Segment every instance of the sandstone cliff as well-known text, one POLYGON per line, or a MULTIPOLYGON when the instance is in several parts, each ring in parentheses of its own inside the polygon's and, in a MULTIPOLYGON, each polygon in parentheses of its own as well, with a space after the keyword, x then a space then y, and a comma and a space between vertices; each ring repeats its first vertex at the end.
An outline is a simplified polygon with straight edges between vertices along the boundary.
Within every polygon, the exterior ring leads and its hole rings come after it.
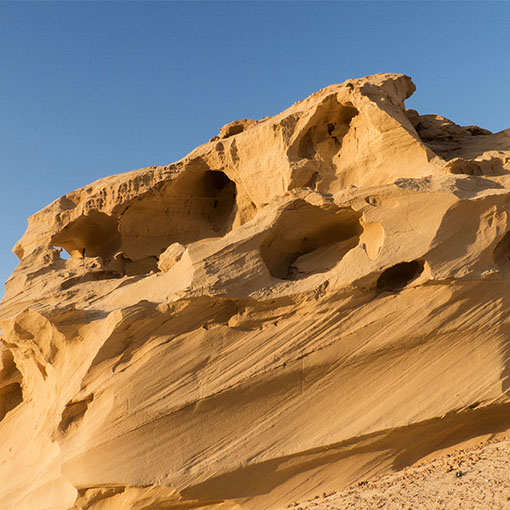
POLYGON ((275 509, 415 462, 435 451, 484 434, 510 429, 510 129, 495 134, 475 126, 462 127, 442 117, 405 109, 404 102, 416 89, 408 76, 380 74, 327 87, 270 119, 234 121, 179 162, 108 177, 65 195, 30 218, 27 231, 14 250, 21 261, 8 282, 0 310, 2 341, 0 349, 0 510, 213 509, 275 509))

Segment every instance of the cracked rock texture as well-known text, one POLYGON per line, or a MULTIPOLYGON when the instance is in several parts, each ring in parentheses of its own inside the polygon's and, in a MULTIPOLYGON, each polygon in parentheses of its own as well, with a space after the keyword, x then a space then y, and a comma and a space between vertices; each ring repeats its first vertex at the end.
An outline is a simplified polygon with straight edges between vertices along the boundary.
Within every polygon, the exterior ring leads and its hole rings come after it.
POLYGON ((29 219, 27 231, 13 249, 21 261, 8 282, 0 310, 0 506, 1 510, 276 509, 408 466, 440 450, 510 427, 510 129, 495 134, 475 126, 462 127, 438 115, 421 115, 403 104, 416 88, 407 75, 380 74, 327 87, 272 118, 235 121, 179 162, 108 177, 65 195, 29 219))

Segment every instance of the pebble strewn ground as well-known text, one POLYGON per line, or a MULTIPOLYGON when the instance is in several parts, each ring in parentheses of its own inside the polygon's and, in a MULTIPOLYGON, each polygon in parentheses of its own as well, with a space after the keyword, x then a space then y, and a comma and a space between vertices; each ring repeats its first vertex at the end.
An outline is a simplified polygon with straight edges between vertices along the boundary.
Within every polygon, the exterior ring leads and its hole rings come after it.
POLYGON ((356 509, 414 510, 418 509, 435 510, 493 510, 510 509, 510 437, 504 437, 481 445, 459 450, 430 462, 406 468, 399 472, 370 481, 360 483, 333 494, 318 496, 311 500, 290 505, 295 510, 333 510, 356 509))

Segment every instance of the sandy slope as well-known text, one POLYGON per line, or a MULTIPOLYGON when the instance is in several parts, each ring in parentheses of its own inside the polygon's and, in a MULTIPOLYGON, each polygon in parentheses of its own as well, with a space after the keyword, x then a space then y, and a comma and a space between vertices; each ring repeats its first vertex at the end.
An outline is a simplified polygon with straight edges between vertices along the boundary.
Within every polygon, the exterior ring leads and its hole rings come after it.
POLYGON ((392 510, 410 509, 481 510, 501 510, 510 508, 510 437, 506 436, 459 449, 427 462, 421 462, 396 473, 368 481, 361 481, 355 485, 333 494, 317 496, 311 500, 300 503, 293 503, 288 506, 297 510, 387 509, 392 510))

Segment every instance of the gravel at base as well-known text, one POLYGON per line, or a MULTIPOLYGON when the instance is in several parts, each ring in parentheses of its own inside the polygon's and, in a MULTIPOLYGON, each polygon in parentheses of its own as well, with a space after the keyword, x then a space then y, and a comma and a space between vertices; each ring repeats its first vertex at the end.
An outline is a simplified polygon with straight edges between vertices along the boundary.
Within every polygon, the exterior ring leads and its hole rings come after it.
POLYGON ((308 501, 289 505, 295 510, 325 510, 364 509, 407 510, 423 509, 430 510, 449 509, 462 510, 493 510, 510 509, 510 438, 506 437, 502 439, 492 440, 482 446, 477 446, 459 450, 432 461, 406 468, 401 471, 370 481, 360 483, 333 494, 320 496, 308 501))

